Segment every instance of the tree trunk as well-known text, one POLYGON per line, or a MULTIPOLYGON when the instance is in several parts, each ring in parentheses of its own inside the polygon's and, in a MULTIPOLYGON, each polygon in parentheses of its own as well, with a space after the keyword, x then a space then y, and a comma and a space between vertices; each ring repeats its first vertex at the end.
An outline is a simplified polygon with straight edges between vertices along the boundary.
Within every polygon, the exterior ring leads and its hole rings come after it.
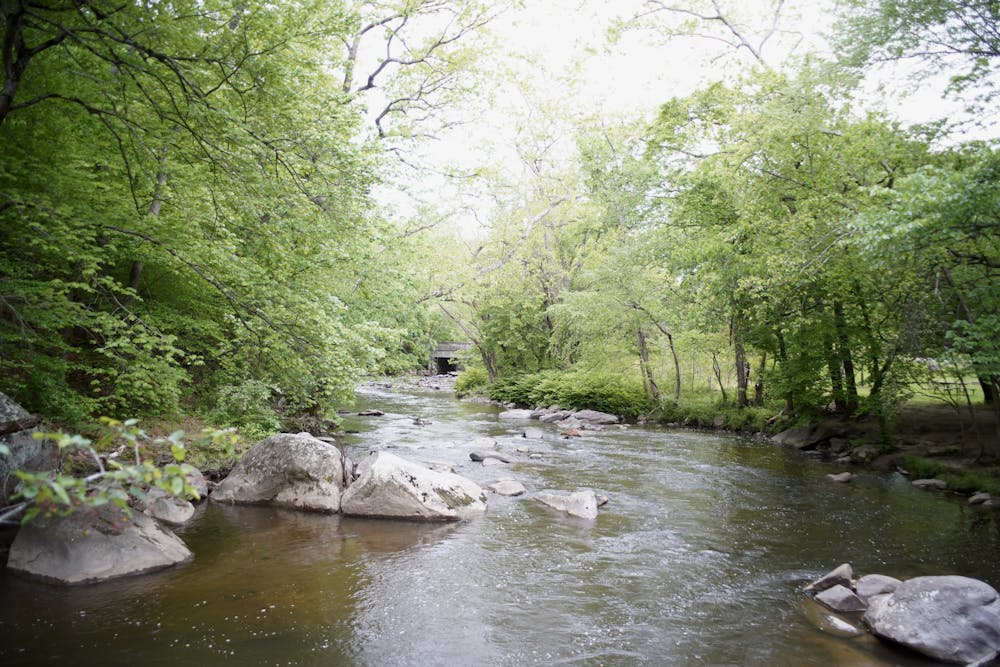
POLYGON ((724 403, 728 403, 728 397, 722 378, 721 369, 716 352, 712 350, 713 370, 721 391, 723 400, 724 403))
POLYGON ((734 337, 734 348, 737 382, 737 403, 739 407, 747 407, 749 404, 748 396, 749 372, 749 364, 746 358, 746 352, 743 344, 739 337, 738 334, 734 337))
POLYGON ((756 376, 756 380, 754 384, 754 396, 753 405, 757 407, 763 407, 765 399, 764 394, 764 376, 767 359, 767 355, 765 351, 761 356, 759 364, 759 369, 756 376))
MULTIPOLYGON (((975 368, 977 377, 984 394, 984 403, 988 405, 997 403, 997 389, 1000 388, 1000 377, 983 372, 980 368, 975 368)), ((948 268, 942 266, 940 270, 946 281, 952 289, 965 319, 970 325, 975 325, 975 318, 966 300, 954 281, 948 268)), ((998 408, 998 415, 1000 415, 1000 408, 998 408)))
POLYGON ((637 336, 640 358, 640 366, 643 373, 644 382, 652 399, 658 403, 660 400, 660 391, 655 381, 653 371, 649 361, 648 340, 646 334, 640 327, 637 331, 637 336))
POLYGON ((845 394, 845 410, 852 413, 857 410, 859 402, 855 370, 848 335, 846 318, 842 301, 836 300, 833 304, 838 345, 838 351, 843 373, 845 394))
MULTIPOLYGON (((780 330, 776 330, 775 333, 778 343, 779 351, 779 358, 782 364, 786 364, 788 360, 787 345, 783 335, 780 330)), ((789 414, 794 414, 794 397, 791 391, 785 394, 786 409, 789 414)))

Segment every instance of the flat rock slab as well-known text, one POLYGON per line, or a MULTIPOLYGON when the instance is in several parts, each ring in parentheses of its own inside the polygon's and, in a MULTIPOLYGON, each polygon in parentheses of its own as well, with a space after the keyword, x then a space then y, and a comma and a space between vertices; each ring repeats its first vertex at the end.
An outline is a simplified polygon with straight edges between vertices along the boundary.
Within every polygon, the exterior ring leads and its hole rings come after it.
POLYGON ((344 471, 340 450, 335 446, 321 441, 308 434, 276 434, 256 444, 246 453, 229 474, 215 489, 211 496, 213 501, 237 504, 267 504, 305 510, 335 513, 339 510, 344 477, 344 471))
POLYGON ((853 478, 853 474, 850 472, 843 472, 839 473, 833 474, 828 474, 827 478, 834 482, 843 483, 849 483, 853 478))
POLYGON ((612 424, 616 424, 620 421, 618 416, 611 414, 594 410, 580 410, 572 414, 572 417, 581 421, 596 424, 602 424, 607 425, 612 424))
POLYGON ((477 462, 485 462, 488 460, 496 460, 502 463, 513 463, 517 460, 498 451, 492 450, 478 450, 469 453, 469 455, 471 460, 477 462))
POLYGON ((534 411, 525 409, 513 409, 511 410, 507 410, 498 414, 498 418, 502 420, 530 420, 534 411))
POLYGON ((598 501, 594 491, 585 489, 573 493, 551 492, 541 492, 535 495, 535 500, 552 508, 580 518, 589 519, 595 519, 598 514, 598 501))
POLYGON ((867 609, 867 604, 849 588, 842 585, 838 584, 820 592, 815 597, 815 599, 829 608, 834 611, 842 613, 859 612, 867 609))
POLYGON ((98 511, 79 511, 69 516, 35 520, 20 528, 9 553, 8 568, 13 572, 59 584, 83 584, 162 569, 192 559, 192 553, 178 537, 141 512, 133 512, 130 517, 116 507, 106 506, 98 511))
POLYGON ((855 590, 858 595, 866 600, 876 595, 892 593, 902 582, 898 579, 889 576, 877 574, 869 574, 858 579, 855 585, 855 590))
POLYGON ((429 521, 456 521, 485 513, 487 494, 473 481, 452 473, 434 471, 386 452, 377 452, 358 465, 359 476, 343 494, 341 509, 343 514, 351 516, 429 521))
POLYGON ((490 491, 499 495, 511 497, 522 495, 526 492, 524 485, 514 480, 501 480, 491 484, 487 487, 490 491))
POLYGON ((947 484, 944 480, 936 479, 919 479, 911 482, 912 485, 918 488, 926 490, 944 490, 947 488, 947 484))
POLYGON ((850 564, 844 563, 805 587, 804 591, 808 593, 817 593, 837 585, 841 585, 847 588, 852 588, 853 570, 850 564))
POLYGON ((528 439, 544 439, 546 435, 545 431, 535 428, 526 428, 522 433, 522 437, 528 439))
POLYGON ((962 576, 924 576, 903 581, 891 594, 874 596, 869 602, 869 608, 862 619, 878 637, 897 642, 940 661, 963 664, 976 663, 989 660, 1000 652, 1000 602, 997 591, 984 582, 962 576))
POLYGON ((169 525, 177 526, 185 523, 193 517, 195 509, 191 502, 184 499, 173 496, 161 488, 152 488, 147 492, 145 501, 139 502, 139 509, 143 512, 160 521, 169 525))

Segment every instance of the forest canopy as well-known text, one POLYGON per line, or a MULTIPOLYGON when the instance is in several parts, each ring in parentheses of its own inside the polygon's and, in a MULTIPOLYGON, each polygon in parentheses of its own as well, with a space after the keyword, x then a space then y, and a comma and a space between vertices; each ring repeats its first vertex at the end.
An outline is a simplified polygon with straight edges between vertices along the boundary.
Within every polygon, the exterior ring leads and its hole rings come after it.
POLYGON ((636 31, 657 34, 666 57, 678 39, 708 40, 727 66, 689 90, 656 89, 656 112, 612 113, 582 108, 574 91, 550 86, 544 59, 512 54, 510 33, 490 33, 503 16, 525 8, 471 0, 295 1, 258 5, 219 0, 54 3, 3 1, 3 85, 0 97, 0 390, 53 420, 80 425, 95 417, 194 414, 267 433, 285 416, 333 414, 363 375, 420 368, 436 341, 462 337, 475 344, 463 386, 517 402, 567 402, 651 416, 702 399, 771 412, 871 414, 887 424, 921 386, 950 399, 994 404, 1000 387, 999 160, 988 104, 996 90, 996 3, 925 0, 842 1, 829 36, 836 57, 795 49, 793 4, 697 2, 683 8, 645 1, 607 25, 606 55, 636 31), (977 113, 969 123, 904 124, 866 99, 866 75, 888 61, 914 64, 913 71, 948 78, 947 94, 977 113), (457 138, 463 148, 451 163, 432 165, 422 148, 457 138), (470 164, 474 136, 493 135, 493 150, 470 164), (512 138, 488 127, 497 109, 516 109, 504 118, 512 138), (386 206, 381 193, 399 185, 406 207, 386 206))

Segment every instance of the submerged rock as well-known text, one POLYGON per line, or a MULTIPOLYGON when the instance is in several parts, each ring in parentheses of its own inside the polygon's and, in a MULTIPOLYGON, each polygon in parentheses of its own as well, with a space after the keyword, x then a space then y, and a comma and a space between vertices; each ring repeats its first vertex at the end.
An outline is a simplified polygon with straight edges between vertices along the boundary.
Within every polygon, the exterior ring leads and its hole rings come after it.
POLYGON ((947 488, 947 484, 944 480, 936 479, 918 479, 911 482, 912 485, 918 488, 926 490, 944 490, 947 488))
POLYGON ((256 444, 248 451, 230 473, 215 489, 210 498, 215 501, 239 504, 268 504, 312 511, 337 512, 340 508, 340 500, 344 482, 344 470, 340 450, 335 446, 321 441, 306 433, 274 435, 256 444))
POLYGON ((833 474, 828 474, 826 477, 835 482, 842 483, 848 483, 852 480, 853 476, 852 472, 843 472, 839 473, 833 474))
POLYGON ((60 584, 82 584, 161 569, 192 559, 192 553, 178 537, 142 512, 133 512, 131 516, 113 505, 92 511, 79 511, 67 516, 35 520, 21 527, 9 552, 8 569, 14 572, 60 584))
POLYGON ((588 489, 584 489, 573 493, 551 492, 543 492, 536 494, 535 500, 555 509, 585 519, 595 519, 598 514, 598 501, 594 492, 588 489))
POLYGON ((344 515, 432 521, 456 521, 484 513, 486 509, 487 494, 473 481, 452 473, 434 471, 386 452, 376 452, 359 465, 359 476, 343 495, 341 508, 344 515))
POLYGON ((941 661, 964 664, 985 662, 1000 653, 1000 602, 997 591, 984 582, 962 576, 923 576, 904 581, 890 594, 873 596, 863 619, 875 635, 896 642, 941 661))

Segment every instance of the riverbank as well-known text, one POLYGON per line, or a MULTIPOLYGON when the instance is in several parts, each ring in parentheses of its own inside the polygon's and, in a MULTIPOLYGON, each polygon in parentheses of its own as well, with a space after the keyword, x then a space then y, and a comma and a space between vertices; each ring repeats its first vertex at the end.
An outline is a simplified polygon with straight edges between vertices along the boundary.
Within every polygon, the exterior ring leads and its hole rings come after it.
MULTIPOLYGON (((957 407, 945 404, 911 403, 904 406, 887 439, 874 418, 855 419, 829 415, 803 427, 780 413, 757 407, 739 409, 732 406, 720 407, 713 399, 674 406, 668 411, 652 411, 648 417, 639 417, 637 421, 687 429, 734 432, 749 437, 773 438, 783 431, 797 427, 812 436, 786 443, 844 469, 870 469, 881 472, 901 471, 913 478, 939 477, 946 481, 949 491, 970 494, 983 491, 1000 496, 1000 435, 995 414, 989 406, 957 407)), ((399 385, 454 390, 456 377, 452 376, 426 376, 411 378, 393 378, 399 385)), ((516 401, 491 400, 506 407, 543 407, 516 401)), ((491 401, 484 391, 464 396, 462 400, 491 401)), ((562 406, 580 409, 601 407, 581 404, 562 406)))

